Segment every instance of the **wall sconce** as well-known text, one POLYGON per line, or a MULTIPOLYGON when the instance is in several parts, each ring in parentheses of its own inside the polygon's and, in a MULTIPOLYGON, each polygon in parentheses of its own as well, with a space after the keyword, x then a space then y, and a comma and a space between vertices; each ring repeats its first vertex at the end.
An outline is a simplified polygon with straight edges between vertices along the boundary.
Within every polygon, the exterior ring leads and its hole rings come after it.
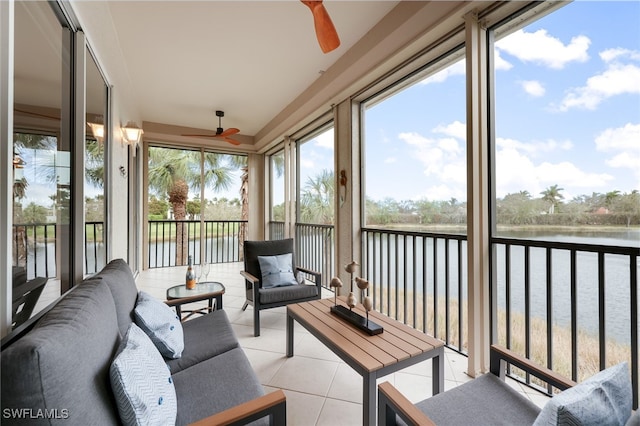
POLYGON ((122 128, 122 136, 124 141, 128 144, 132 146, 133 150, 133 154, 135 155, 137 145, 140 142, 143 131, 142 129, 137 127, 137 125, 133 122, 128 122, 126 126, 122 128))
POLYGON ((95 123, 87 122, 87 124, 90 128, 94 138, 95 138, 98 143, 102 144, 104 140, 105 132, 104 124, 100 123, 95 123))

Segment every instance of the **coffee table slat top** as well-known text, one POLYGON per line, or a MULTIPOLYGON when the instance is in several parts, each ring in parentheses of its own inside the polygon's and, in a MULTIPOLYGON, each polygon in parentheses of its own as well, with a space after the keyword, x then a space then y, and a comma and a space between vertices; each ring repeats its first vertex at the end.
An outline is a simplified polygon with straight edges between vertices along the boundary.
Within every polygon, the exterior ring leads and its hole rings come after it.
MULTIPOLYGON (((443 346, 442 342, 395 320, 373 311, 370 312, 370 319, 385 327, 383 333, 371 336, 357 328, 330 312, 330 308, 333 304, 333 299, 321 299, 315 301, 293 304, 287 306, 288 313, 307 328, 311 327, 355 361, 365 370, 370 372, 378 370, 408 358, 413 357, 438 347, 443 346)), ((361 305, 357 305, 358 312, 364 316, 365 312, 361 305)), ((338 303, 346 306, 345 299, 340 297, 338 303)))
MULTIPOLYGON (((383 333, 370 337, 377 337, 387 343, 390 351, 399 351, 403 353, 394 355, 398 360, 417 355, 431 349, 435 346, 439 346, 440 342, 426 335, 427 339, 423 339, 415 336, 415 332, 422 335, 422 333, 408 326, 400 327, 401 323, 393 319, 374 311, 370 311, 370 319, 380 325, 385 329, 383 333), (431 345, 425 350, 425 343, 431 345)), ((366 310, 359 304, 353 309, 359 314, 366 318, 366 310)), ((333 301, 329 299, 323 299, 322 302, 329 309, 333 305, 333 301)), ((345 301, 339 299, 340 304, 346 305, 345 301)), ((328 315, 336 316, 329 312, 328 315)))
POLYGON ((374 336, 370 336, 352 326, 345 327, 344 321, 331 313, 328 306, 325 308, 324 304, 309 304, 309 311, 313 313, 315 317, 325 324, 333 324, 332 328, 346 338, 350 343, 363 350, 370 356, 375 359, 376 363, 386 366, 395 363, 399 360, 408 358, 405 352, 399 351, 395 348, 390 347, 387 342, 374 336))

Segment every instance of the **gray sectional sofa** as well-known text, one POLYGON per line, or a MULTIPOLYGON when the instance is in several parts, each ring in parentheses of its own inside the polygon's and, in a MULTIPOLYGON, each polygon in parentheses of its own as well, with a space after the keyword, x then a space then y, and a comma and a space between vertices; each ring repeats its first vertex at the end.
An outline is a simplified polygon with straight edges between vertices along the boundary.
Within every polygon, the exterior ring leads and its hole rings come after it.
MULTIPOLYGON (((1 358, 1 410, 3 424, 20 424, 110 425, 121 423, 109 376, 110 365, 123 336, 134 319, 133 312, 138 293, 130 268, 122 259, 111 261, 99 274, 85 280, 62 297, 42 315, 25 324, 3 339, 1 358)), ((286 424, 286 400, 282 391, 265 394, 234 333, 225 312, 220 310, 183 322, 184 348, 181 358, 167 360, 177 399, 177 424, 189 424, 203 419, 208 424, 242 424, 255 421, 259 424, 286 424)))

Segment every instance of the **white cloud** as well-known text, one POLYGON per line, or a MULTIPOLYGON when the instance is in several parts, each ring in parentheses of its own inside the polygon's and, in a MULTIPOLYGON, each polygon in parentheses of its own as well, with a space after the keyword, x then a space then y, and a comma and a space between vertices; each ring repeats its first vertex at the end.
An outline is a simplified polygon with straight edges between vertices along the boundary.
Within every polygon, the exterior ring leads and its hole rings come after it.
POLYGON ((609 166, 615 168, 629 168, 635 175, 639 182, 640 180, 640 124, 635 124, 627 123, 625 126, 617 128, 608 128, 595 137, 596 150, 604 152, 613 152, 616 154, 604 162, 609 166))
POLYGON ((334 149, 334 132, 331 130, 318 135, 315 139, 316 143, 316 146, 332 150, 334 149))
POLYGON ((306 170, 313 169, 315 169, 315 164, 313 161, 306 159, 302 158, 300 161, 300 166, 306 170))
POLYGON ((508 36, 500 40, 496 44, 496 48, 512 55, 524 62, 530 62, 556 69, 561 69, 571 62, 583 62, 587 61, 589 57, 587 52, 591 42, 589 38, 585 36, 576 36, 566 45, 559 39, 548 34, 546 30, 541 29, 531 33, 526 32, 523 30, 519 30, 508 36))
POLYGON ((634 60, 640 61, 640 52, 628 49, 622 48, 610 48, 612 49, 607 49, 599 53, 600 58, 605 62, 611 62, 616 60, 622 57, 627 58, 634 60))
POLYGON ((613 176, 602 173, 589 173, 580 169, 573 163, 566 161, 555 163, 546 161, 538 164, 534 162, 528 149, 535 145, 499 138, 497 142, 498 148, 497 152, 496 191, 499 198, 507 194, 525 190, 536 196, 548 186, 557 184, 561 187, 566 188, 565 197, 571 198, 570 189, 587 188, 591 193, 592 189, 605 187, 607 183, 613 180, 613 176))
POLYGON ((456 120, 452 123, 447 125, 440 125, 436 126, 433 130, 434 133, 438 133, 450 136, 462 140, 466 140, 466 124, 456 120))
POLYGON ((466 71, 466 63, 464 59, 462 59, 426 78, 420 82, 420 84, 441 83, 447 80, 449 77, 457 75, 465 75, 466 71))
POLYGON ((525 152, 530 156, 534 157, 542 153, 547 153, 559 150, 567 151, 573 148, 573 145, 571 141, 558 141, 551 139, 544 141, 536 141, 531 143, 527 143, 512 139, 504 138, 497 138, 496 143, 498 149, 512 149, 525 152))
POLYGON ((524 91, 528 94, 534 97, 540 97, 544 95, 546 91, 543 85, 539 81, 531 80, 523 81, 520 83, 524 91))
POLYGON ((396 157, 387 157, 384 161, 384 163, 389 164, 398 162, 396 157))
POLYGON ((495 70, 499 70, 503 71, 510 70, 514 66, 503 58, 502 59, 501 52, 497 49, 495 49, 494 54, 494 66, 495 70))
POLYGON ((595 137, 595 141, 597 150, 606 152, 609 151, 623 149, 635 150, 636 152, 640 151, 640 124, 634 124, 628 123, 624 126, 619 128, 610 128, 605 130, 595 137))
POLYGON ((420 194, 416 194, 413 198, 415 200, 425 199, 432 200, 450 200, 452 197, 462 202, 466 201, 467 196, 466 191, 462 188, 458 186, 451 186, 444 184, 429 186, 424 192, 420 194))
POLYGON ((573 89, 569 93, 562 101, 559 110, 566 111, 573 107, 593 110, 604 100, 610 97, 627 93, 640 93, 640 67, 632 64, 627 64, 611 63, 608 68, 603 73, 588 78, 585 86, 573 89))

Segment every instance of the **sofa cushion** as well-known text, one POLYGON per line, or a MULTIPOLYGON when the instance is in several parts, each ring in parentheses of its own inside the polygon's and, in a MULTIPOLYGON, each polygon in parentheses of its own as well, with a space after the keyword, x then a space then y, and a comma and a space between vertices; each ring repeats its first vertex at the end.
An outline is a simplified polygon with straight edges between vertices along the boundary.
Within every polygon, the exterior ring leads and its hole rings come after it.
POLYGON ((147 334, 163 356, 172 359, 180 358, 184 347, 183 327, 179 318, 173 310, 167 305, 144 291, 140 291, 137 300, 134 311, 135 323, 147 334))
POLYGON ((133 321, 133 312, 138 292, 133 275, 129 266, 123 259, 115 259, 108 263, 96 276, 102 278, 107 284, 111 292, 115 303, 120 333, 121 337, 125 334, 129 326, 133 321))
POLYGON ((285 254, 270 256, 258 256, 258 261, 260 266, 262 282, 262 288, 270 288, 284 286, 297 285, 298 283, 295 276, 294 276, 292 264, 292 253, 287 253, 285 254))
MULTIPOLYGON (((246 356, 241 348, 235 348, 179 372, 173 375, 176 392, 178 399, 178 412, 176 425, 185 425, 253 399, 263 395, 264 391, 254 372, 246 356)), ((251 424, 268 424, 265 418, 261 421, 251 424)))
POLYGON ((167 360, 167 364, 170 368, 173 374, 226 351, 239 347, 238 341, 224 310, 217 310, 205 315, 199 316, 183 323, 184 341, 184 349, 180 358, 167 360))
POLYGON ((579 384, 556 395, 546 403, 533 425, 563 425, 567 424, 604 425, 624 425, 631 415, 632 403, 632 387, 627 363, 624 362, 601 371, 579 384))
POLYGON ((100 279, 90 279, 74 287, 35 325, 34 329, 3 351, 1 357, 1 394, 0 399, 3 411, 8 408, 40 410, 57 410, 58 418, 45 420, 50 424, 115 424, 119 422, 117 411, 109 380, 109 366, 119 343, 119 332, 114 302, 109 289, 100 279))
POLYGON ((417 404, 418 408, 426 414, 438 425, 519 425, 532 424, 540 410, 537 406, 528 399, 513 389, 506 383, 493 374, 488 373, 447 391, 433 396, 417 404), (477 413, 482 413, 481 417, 477 413))
POLYGON ((162 356, 145 332, 132 322, 122 341, 110 368, 110 378, 112 387, 116 400, 121 421, 125 425, 173 425, 176 419, 177 409, 176 395, 171 374, 162 356))

